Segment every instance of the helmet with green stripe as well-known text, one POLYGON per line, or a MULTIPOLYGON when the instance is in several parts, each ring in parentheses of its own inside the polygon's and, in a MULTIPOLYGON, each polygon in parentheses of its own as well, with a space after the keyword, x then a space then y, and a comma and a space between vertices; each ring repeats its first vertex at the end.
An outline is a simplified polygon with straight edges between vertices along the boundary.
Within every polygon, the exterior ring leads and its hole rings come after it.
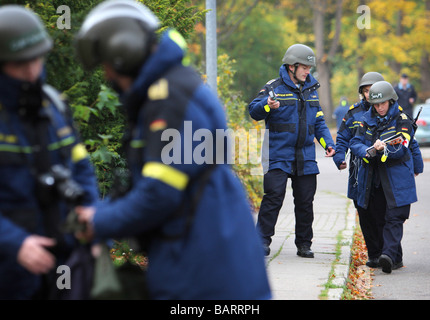
POLYGON ((111 0, 103 2, 97 6, 89 13, 76 37, 75 46, 78 57, 86 69, 92 69, 101 63, 108 63, 119 73, 129 75, 135 74, 148 56, 156 38, 154 33, 159 27, 159 20, 148 8, 137 2, 129 0, 111 0))
POLYGON ((52 49, 53 43, 44 26, 39 17, 29 9, 18 5, 5 5, 0 8, 0 62, 17 61, 24 61, 45 55, 52 49))

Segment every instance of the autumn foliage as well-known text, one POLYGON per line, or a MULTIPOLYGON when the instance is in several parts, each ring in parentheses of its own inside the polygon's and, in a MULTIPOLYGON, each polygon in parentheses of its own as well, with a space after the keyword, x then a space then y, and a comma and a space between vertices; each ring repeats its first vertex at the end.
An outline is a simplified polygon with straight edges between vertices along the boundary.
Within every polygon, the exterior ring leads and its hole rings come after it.
POLYGON ((371 291, 371 286, 372 278, 371 280, 372 269, 368 268, 365 264, 368 258, 366 245, 360 228, 358 226, 353 237, 353 243, 351 249, 351 259, 348 280, 346 284, 347 289, 345 290, 343 298, 345 300, 362 300, 373 299, 371 291))

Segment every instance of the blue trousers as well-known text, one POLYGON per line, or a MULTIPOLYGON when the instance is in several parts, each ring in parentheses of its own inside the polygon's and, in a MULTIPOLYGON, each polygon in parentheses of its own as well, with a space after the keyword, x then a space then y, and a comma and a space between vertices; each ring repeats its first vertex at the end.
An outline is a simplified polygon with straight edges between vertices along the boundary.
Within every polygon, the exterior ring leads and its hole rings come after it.
POLYGON ((279 169, 275 169, 267 172, 264 176, 264 195, 261 204, 257 222, 257 227, 265 245, 270 245, 271 238, 274 234, 276 222, 285 197, 286 187, 288 178, 292 179, 291 180, 293 192, 295 218, 296 222, 295 227, 295 243, 297 247, 306 246, 311 247, 313 235, 312 225, 314 217, 313 206, 313 202, 317 184, 316 174, 303 176, 291 175, 279 169))
POLYGON ((354 200, 354 204, 359 216, 359 220, 360 226, 365 242, 369 259, 378 259, 381 254, 383 246, 383 228, 385 224, 385 211, 379 211, 380 205, 384 205, 385 197, 383 199, 375 198, 375 193, 371 193, 370 198, 369 205, 367 209, 358 206, 357 201, 354 200), (381 201, 381 204, 378 203, 381 201))
POLYGON ((389 208, 386 201, 382 186, 378 188, 373 187, 372 196, 369 201, 368 211, 373 217, 374 221, 378 221, 378 242, 381 249, 381 254, 388 255, 392 260, 394 264, 402 261, 403 252, 402 251, 401 241, 403 236, 403 223, 409 218, 410 208, 410 204, 401 207, 389 208), (382 234, 382 244, 380 240, 382 234))

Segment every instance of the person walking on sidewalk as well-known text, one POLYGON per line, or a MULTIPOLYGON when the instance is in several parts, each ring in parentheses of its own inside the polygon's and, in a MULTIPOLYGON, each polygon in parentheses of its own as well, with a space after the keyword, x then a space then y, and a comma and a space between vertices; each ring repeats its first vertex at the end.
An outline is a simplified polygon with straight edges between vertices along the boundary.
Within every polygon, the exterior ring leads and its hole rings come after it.
MULTIPOLYGON (((350 147, 351 140, 355 135, 361 123, 363 114, 369 110, 371 106, 369 102, 369 92, 371 85, 379 81, 384 81, 383 76, 377 72, 367 72, 361 79, 358 92, 362 99, 351 107, 343 119, 342 124, 337 134, 336 143, 336 153, 333 159, 339 170, 344 170, 347 166, 345 159, 347 153, 350 147)), ((352 199, 355 207, 358 213, 360 226, 366 245, 368 256, 367 266, 376 269, 379 265, 378 261, 383 245, 382 231, 384 224, 384 219, 377 220, 375 215, 370 213, 369 208, 365 209, 357 205, 357 174, 359 167, 360 159, 353 154, 350 154, 348 184, 347 197, 352 199)), ((421 153, 417 142, 414 138, 411 143, 411 149, 414 160, 414 167, 416 175, 422 171, 422 167, 418 166, 422 161, 421 153)))
POLYGON ((397 102, 398 97, 391 84, 385 81, 380 81, 375 83, 370 87, 369 100, 372 106, 363 116, 363 120, 356 135, 351 141, 351 150, 359 158, 363 160, 358 172, 358 192, 357 202, 358 206, 369 210, 370 215, 374 215, 379 224, 383 224, 382 232, 383 244, 379 262, 383 272, 388 273, 403 266, 401 241, 403 234, 403 224, 409 216, 411 202, 416 202, 417 198, 414 174, 414 166, 412 153, 409 146, 414 136, 413 121, 407 115, 400 111, 397 102), (399 137, 402 141, 393 145, 381 141, 394 136, 399 137), (368 149, 373 146, 373 150, 368 149))
MULTIPOLYGON (((336 141, 336 153, 333 158, 333 160, 340 171, 347 167, 346 160, 346 155, 350 147, 351 140, 355 135, 360 125, 363 114, 370 109, 369 96, 370 86, 377 82, 385 80, 379 72, 368 72, 361 78, 358 91, 361 100, 350 107, 343 119, 337 134, 336 141)), ((357 173, 359 166, 360 159, 353 154, 350 154, 348 183, 347 196, 352 199, 359 216, 359 221, 368 252, 368 260, 366 263, 367 266, 374 268, 378 267, 378 260, 381 253, 382 243, 382 238, 378 231, 380 228, 377 223, 383 223, 383 221, 377 221, 374 215, 370 214, 367 210, 357 205, 357 173)))
POLYGON ((249 112, 252 118, 258 121, 265 120, 266 130, 265 143, 269 143, 269 156, 263 154, 264 186, 264 194, 258 216, 257 227, 261 235, 266 256, 270 254, 270 245, 278 217, 285 195, 288 177, 292 182, 296 223, 295 227, 297 254, 302 257, 313 258, 314 254, 311 248, 313 234, 312 225, 314 216, 313 203, 317 182, 316 176, 319 172, 315 157, 315 137, 326 152, 326 156, 333 156, 335 152, 333 139, 325 122, 317 91, 320 85, 310 73, 311 68, 315 66, 315 56, 313 50, 304 44, 294 44, 288 48, 283 58, 279 73, 280 77, 267 82, 257 96, 249 105, 249 112), (268 96, 271 92, 275 93, 273 97, 268 96))
POLYGON ((413 106, 417 98, 417 94, 413 85, 409 82, 409 78, 407 74, 403 73, 400 78, 399 82, 395 85, 394 89, 399 97, 398 104, 403 108, 403 112, 412 117, 413 115, 413 106))

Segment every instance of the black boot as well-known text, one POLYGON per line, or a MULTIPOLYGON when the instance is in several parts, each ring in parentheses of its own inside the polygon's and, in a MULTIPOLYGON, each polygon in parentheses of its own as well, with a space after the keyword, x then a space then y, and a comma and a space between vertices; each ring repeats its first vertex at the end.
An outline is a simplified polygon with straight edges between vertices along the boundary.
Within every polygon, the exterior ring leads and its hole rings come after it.
POLYGON ((382 271, 386 273, 391 273, 393 267, 393 263, 391 258, 389 256, 382 254, 379 259, 379 263, 382 268, 382 271))
POLYGON ((394 263, 392 269, 393 270, 395 270, 403 267, 404 265, 403 266, 403 261, 399 261, 401 262, 394 263))
POLYGON ((378 268, 380 266, 379 263, 378 258, 371 258, 373 259, 369 259, 366 263, 366 267, 367 266, 371 268, 378 268))
POLYGON ((300 257, 310 258, 314 258, 314 254, 312 250, 311 250, 309 246, 300 246, 302 247, 298 247, 297 255, 302 256, 300 257))

